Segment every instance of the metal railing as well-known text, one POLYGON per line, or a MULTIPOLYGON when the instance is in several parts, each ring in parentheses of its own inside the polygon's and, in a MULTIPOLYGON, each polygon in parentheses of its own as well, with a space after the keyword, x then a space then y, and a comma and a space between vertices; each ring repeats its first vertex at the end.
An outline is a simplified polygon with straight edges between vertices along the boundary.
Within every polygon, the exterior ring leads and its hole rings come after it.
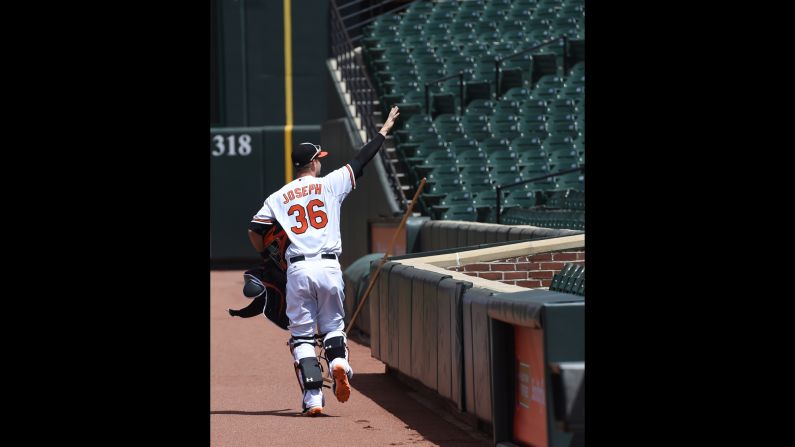
POLYGON ((525 184, 545 179, 562 175, 573 172, 584 171, 585 165, 583 164, 576 168, 561 171, 556 173, 548 174, 543 176, 521 181, 503 185, 496 185, 496 223, 500 225, 501 221, 500 217, 502 202, 502 190, 508 188, 525 184))
MULTIPOLYGON (((349 94, 357 116, 361 119, 368 141, 375 137, 377 131, 373 115, 378 101, 378 97, 355 50, 356 50, 348 34, 350 27, 346 28, 339 10, 336 0, 331 0, 330 5, 331 27, 331 47, 332 57, 336 60, 337 66, 341 73, 343 82, 349 94)), ((407 206, 407 201, 394 167, 385 150, 379 150, 380 159, 390 179, 391 186, 400 202, 400 208, 405 210, 407 206)), ((343 8, 350 5, 346 4, 343 8)))

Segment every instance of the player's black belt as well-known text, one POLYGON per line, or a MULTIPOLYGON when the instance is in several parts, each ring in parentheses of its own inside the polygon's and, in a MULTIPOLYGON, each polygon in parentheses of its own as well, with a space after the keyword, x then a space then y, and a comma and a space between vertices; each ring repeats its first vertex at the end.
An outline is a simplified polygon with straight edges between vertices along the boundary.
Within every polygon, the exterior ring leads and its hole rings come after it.
MULTIPOLYGON (((304 255, 301 255, 290 258, 290 263, 294 263, 305 260, 305 256, 304 255)), ((321 254, 321 258, 326 259, 337 259, 337 256, 334 254, 327 254, 323 253, 325 254, 321 254)))

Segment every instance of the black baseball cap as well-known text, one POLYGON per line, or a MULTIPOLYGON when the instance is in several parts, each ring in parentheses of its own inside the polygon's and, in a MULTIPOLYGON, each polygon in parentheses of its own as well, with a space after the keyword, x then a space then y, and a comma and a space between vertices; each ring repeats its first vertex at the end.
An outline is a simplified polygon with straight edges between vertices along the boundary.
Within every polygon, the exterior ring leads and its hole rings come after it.
POLYGON ((293 147, 291 156, 294 166, 303 166, 309 163, 316 158, 322 158, 328 155, 329 152, 321 151, 321 146, 309 142, 305 142, 293 147))

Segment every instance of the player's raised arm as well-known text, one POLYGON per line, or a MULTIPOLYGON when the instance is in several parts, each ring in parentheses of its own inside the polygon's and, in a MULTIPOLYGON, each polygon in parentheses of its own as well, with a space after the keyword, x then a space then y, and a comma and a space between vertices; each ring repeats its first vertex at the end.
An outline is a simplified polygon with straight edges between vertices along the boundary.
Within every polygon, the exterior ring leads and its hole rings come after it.
POLYGON ((397 106, 394 106, 390 111, 387 119, 379 133, 385 137, 386 137, 388 133, 394 125, 396 119, 399 115, 399 110, 397 106))
POLYGON ((396 119, 399 115, 399 109, 395 105, 391 110, 384 124, 378 134, 361 149, 349 164, 357 180, 363 173, 362 169, 376 154, 382 145, 388 133, 394 125, 396 119))

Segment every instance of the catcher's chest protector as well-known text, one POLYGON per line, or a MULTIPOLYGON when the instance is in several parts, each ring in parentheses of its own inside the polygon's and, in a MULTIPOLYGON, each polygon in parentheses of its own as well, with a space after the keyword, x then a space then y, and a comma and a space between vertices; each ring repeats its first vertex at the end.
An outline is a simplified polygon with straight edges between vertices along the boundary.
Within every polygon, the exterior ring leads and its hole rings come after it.
POLYGON ((284 272, 287 268, 285 256, 285 252, 290 242, 286 233, 279 223, 275 222, 270 230, 263 235, 263 244, 273 262, 284 272))

